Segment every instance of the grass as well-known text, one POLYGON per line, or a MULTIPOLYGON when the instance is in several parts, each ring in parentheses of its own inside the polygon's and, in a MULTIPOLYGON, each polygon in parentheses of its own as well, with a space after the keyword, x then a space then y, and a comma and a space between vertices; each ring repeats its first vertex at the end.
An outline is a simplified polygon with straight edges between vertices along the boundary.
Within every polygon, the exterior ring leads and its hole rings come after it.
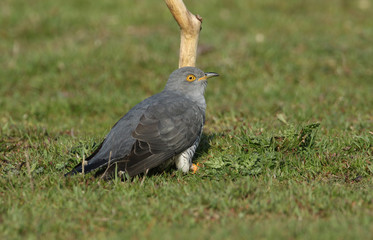
POLYGON ((0 239, 100 239, 104 238, 201 239, 356 239, 371 238, 373 230, 373 96, 373 69, 372 22, 373 6, 370 1, 317 0, 313 1, 212 1, 185 1, 191 11, 204 17, 200 41, 201 52, 196 62, 202 70, 219 72, 222 77, 210 81, 206 94, 208 107, 205 131, 195 159, 203 167, 194 175, 171 171, 145 178, 137 177, 130 181, 102 181, 90 175, 64 178, 63 174, 93 150, 118 119, 138 102, 162 89, 169 74, 178 66, 179 29, 162 1, 121 2, 109 0, 95 2, 83 0, 34 1, 26 4, 18 0, 3 0, 0 10, 0 134, 0 239))

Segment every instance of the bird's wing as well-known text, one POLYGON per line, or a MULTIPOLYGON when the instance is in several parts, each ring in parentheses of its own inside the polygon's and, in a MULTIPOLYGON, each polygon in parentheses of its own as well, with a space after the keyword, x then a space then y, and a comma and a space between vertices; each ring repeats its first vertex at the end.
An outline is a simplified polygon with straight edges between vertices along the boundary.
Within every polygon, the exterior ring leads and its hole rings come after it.
POLYGON ((132 137, 136 140, 133 146, 131 153, 128 158, 126 170, 131 177, 159 165, 166 160, 182 152, 191 146, 200 134, 204 121, 204 112, 196 105, 187 99, 174 99, 174 101, 163 104, 155 104, 150 106, 141 117, 138 125, 132 133, 132 137))
MULTIPOLYGON (((134 107, 117 122, 114 125, 103 141, 99 146, 90 156, 85 159, 86 164, 88 164, 84 166, 84 172, 86 173, 108 165, 106 164, 122 161, 127 158, 130 152, 135 141, 131 136, 131 132, 134 130, 137 125, 140 117, 149 105, 157 95, 155 95, 147 99, 138 104, 134 107)), ((83 171, 82 163, 79 163, 69 172, 64 176, 73 175, 83 171)))

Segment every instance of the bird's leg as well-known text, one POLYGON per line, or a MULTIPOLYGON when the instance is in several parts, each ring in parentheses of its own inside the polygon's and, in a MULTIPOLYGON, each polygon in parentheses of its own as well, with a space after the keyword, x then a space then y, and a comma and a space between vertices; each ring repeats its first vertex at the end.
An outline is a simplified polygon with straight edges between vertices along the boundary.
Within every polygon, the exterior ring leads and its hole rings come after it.
POLYGON ((176 166, 178 170, 180 170, 185 173, 187 173, 190 169, 191 165, 191 161, 188 159, 190 158, 188 152, 189 149, 187 149, 187 150, 177 156, 176 155, 175 162, 176 166))
POLYGON ((192 167, 191 165, 190 169, 192 172, 192 174, 195 174, 201 166, 198 162, 197 164, 192 164, 192 167))
POLYGON ((192 164, 192 160, 197 147, 199 143, 199 139, 201 139, 198 137, 194 144, 183 152, 177 156, 176 155, 175 161, 177 169, 178 169, 186 173, 191 170, 194 164, 192 164))

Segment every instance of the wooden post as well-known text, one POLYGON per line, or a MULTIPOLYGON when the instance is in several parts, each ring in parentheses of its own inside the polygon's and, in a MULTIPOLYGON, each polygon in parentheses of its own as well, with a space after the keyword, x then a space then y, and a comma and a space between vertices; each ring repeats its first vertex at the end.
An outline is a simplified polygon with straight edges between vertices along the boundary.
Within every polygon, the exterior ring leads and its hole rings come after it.
POLYGON ((179 26, 181 31, 181 35, 179 59, 179 68, 187 66, 195 66, 196 64, 197 51, 199 35, 201 29, 202 19, 200 16, 192 14, 186 7, 182 0, 164 0, 173 16, 179 26))

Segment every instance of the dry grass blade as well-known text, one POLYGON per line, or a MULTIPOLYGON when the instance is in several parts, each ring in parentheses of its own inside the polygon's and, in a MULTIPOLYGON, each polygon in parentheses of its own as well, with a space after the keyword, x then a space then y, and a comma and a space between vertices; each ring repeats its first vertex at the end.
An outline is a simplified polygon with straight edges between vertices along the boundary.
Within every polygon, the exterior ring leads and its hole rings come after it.
POLYGON ((28 175, 30 182, 31 190, 34 191, 34 186, 33 179, 31 171, 29 156, 29 154, 27 151, 25 154, 26 164, 28 175))
POLYGON ((103 174, 101 175, 100 179, 103 179, 106 175, 111 166, 110 162, 111 164, 112 151, 110 151, 108 163, 107 167, 103 174))

